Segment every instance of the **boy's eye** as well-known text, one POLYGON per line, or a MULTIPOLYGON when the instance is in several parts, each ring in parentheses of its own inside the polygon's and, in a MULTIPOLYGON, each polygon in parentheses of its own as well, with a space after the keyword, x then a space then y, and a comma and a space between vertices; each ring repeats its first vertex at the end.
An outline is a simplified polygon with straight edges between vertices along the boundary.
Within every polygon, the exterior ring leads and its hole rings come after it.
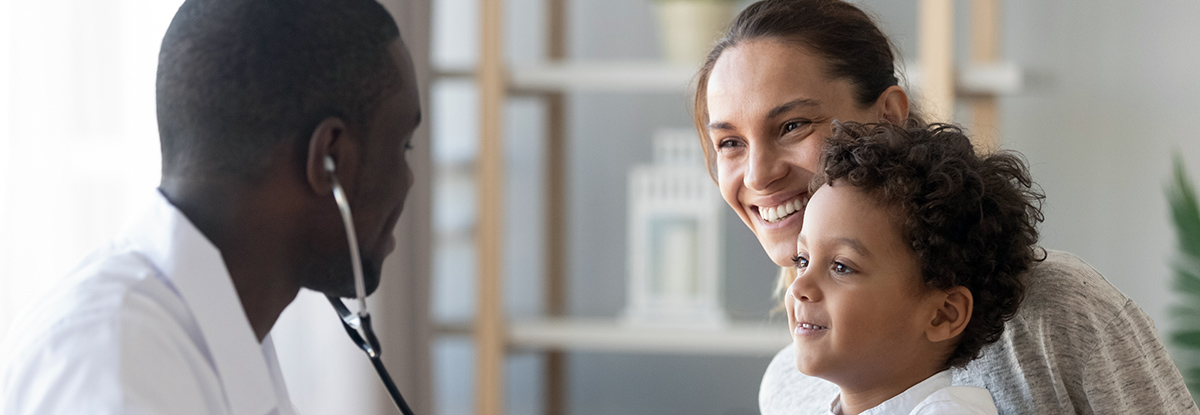
POLYGON ((847 266, 841 263, 835 262, 832 267, 834 272, 838 274, 850 274, 853 270, 847 266))
POLYGON ((792 258, 794 264, 796 268, 801 269, 805 269, 808 265, 808 259, 798 255, 792 258))

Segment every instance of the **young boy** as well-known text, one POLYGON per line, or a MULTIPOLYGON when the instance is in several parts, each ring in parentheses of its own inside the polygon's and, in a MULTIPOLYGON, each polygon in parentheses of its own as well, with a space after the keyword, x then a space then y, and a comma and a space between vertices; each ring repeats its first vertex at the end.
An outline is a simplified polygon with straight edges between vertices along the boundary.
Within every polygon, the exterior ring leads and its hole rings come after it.
POLYGON ((982 347, 1000 338, 1005 322, 1016 313, 1025 289, 1020 276, 1043 254, 1036 246, 1042 195, 1035 190, 1022 160, 1009 152, 979 156, 958 127, 940 124, 907 128, 884 124, 849 124, 840 125, 824 152, 822 169, 813 180, 814 192, 806 210, 795 256, 797 276, 786 292, 785 305, 796 346, 796 363, 800 372, 834 382, 841 390, 830 406, 832 414, 993 414, 997 413, 987 389, 951 386, 950 368, 960 367, 978 356, 982 347))

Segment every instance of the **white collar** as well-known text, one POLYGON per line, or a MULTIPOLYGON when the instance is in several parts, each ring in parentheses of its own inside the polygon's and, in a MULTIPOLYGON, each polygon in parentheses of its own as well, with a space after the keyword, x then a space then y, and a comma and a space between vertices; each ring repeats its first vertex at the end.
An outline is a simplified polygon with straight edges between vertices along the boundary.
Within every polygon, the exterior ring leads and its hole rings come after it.
POLYGON ((269 335, 260 345, 248 320, 219 250, 174 206, 157 190, 154 200, 146 214, 131 224, 124 234, 127 240, 155 266, 173 286, 191 312, 202 334, 233 414, 263 414, 279 407, 274 383, 264 352, 274 354, 269 335))
MULTIPOLYGON (((897 395, 874 407, 864 411, 859 415, 904 414, 908 414, 928 397, 939 390, 951 386, 952 376, 950 370, 944 370, 935 374, 897 395)), ((840 394, 834 398, 829 409, 831 414, 841 414, 840 394)))

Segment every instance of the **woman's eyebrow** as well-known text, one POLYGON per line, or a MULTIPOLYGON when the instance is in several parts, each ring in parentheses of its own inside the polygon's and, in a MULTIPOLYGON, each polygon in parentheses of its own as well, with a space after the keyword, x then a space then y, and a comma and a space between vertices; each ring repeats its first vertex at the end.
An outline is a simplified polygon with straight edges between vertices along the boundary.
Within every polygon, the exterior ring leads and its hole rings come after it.
POLYGON ((803 98, 801 99, 796 99, 780 105, 770 110, 767 114, 766 119, 773 119, 781 115, 791 111, 799 107, 815 107, 820 106, 820 102, 812 99, 803 98))
POLYGON ((732 123, 719 121, 717 122, 713 122, 708 125, 708 130, 711 131, 719 130, 736 131, 736 127, 731 124, 732 123))

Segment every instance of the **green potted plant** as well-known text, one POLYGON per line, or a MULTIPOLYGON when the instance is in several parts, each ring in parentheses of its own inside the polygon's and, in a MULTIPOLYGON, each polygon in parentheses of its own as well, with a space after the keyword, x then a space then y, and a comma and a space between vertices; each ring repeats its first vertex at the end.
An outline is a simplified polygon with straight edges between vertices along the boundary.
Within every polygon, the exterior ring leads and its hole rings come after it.
POLYGON ((1190 181, 1183 165, 1182 159, 1176 154, 1173 161, 1173 179, 1167 189, 1168 199, 1177 236, 1177 251, 1171 266, 1174 274, 1173 288, 1178 295, 1176 304, 1172 306, 1170 313, 1175 324, 1169 340, 1174 349, 1174 358, 1195 400, 1200 392, 1200 205, 1197 200, 1195 188, 1190 181))
POLYGON ((702 60, 712 44, 731 21, 739 0, 652 0, 656 8, 659 24, 660 42, 663 48, 665 58, 670 62, 682 64, 696 64, 702 60))

